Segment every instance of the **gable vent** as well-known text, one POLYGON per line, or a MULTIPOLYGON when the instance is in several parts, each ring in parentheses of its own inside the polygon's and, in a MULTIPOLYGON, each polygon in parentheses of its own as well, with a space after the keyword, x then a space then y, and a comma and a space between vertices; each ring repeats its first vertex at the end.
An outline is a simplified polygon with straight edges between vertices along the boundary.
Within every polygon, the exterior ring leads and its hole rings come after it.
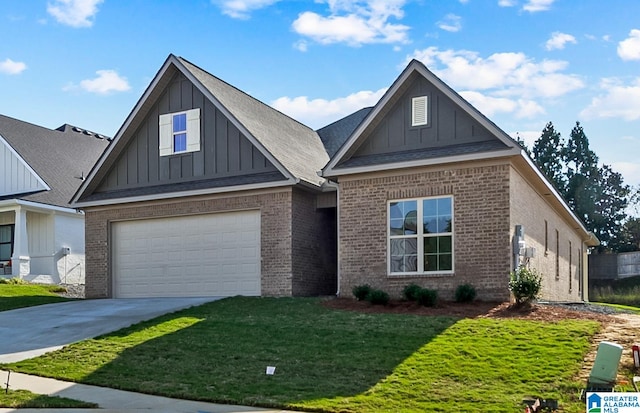
POLYGON ((427 96, 421 96, 412 98, 412 126, 419 126, 428 124, 428 118, 427 114, 428 106, 427 96))

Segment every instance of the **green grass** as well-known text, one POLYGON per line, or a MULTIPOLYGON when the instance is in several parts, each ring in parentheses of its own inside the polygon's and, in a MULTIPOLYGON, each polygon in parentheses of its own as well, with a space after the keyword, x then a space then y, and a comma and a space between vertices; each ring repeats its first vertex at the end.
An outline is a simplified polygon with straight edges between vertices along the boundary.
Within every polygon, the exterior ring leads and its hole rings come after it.
POLYGON ((97 408, 97 404, 79 401, 71 399, 53 396, 39 395, 34 394, 25 390, 10 390, 7 392, 3 389, 0 393, 0 407, 5 408, 97 408))
POLYGON ((552 323, 516 320, 466 319, 389 314, 366 314, 326 309, 315 299, 278 299, 237 297, 178 312, 101 337, 71 345, 57 352, 8 366, 13 370, 86 383, 181 398, 227 403, 333 412, 410 411, 451 412, 512 412, 521 410, 523 398, 534 396, 560 399, 564 412, 583 412, 585 406, 576 399, 581 383, 572 382, 589 347, 589 339, 600 326, 592 321, 571 321, 552 323), (276 366, 275 376, 265 375, 265 366, 276 366))
POLYGON ((32 306, 58 302, 69 301, 70 299, 62 297, 54 293, 60 292, 60 286, 54 285, 44 285, 16 283, 0 283, 0 311, 3 311, 32 306))
POLYGON ((606 282, 602 281, 590 288, 589 295, 591 301, 614 304, 624 305, 634 307, 640 307, 640 276, 634 276, 621 279, 608 281, 606 282))

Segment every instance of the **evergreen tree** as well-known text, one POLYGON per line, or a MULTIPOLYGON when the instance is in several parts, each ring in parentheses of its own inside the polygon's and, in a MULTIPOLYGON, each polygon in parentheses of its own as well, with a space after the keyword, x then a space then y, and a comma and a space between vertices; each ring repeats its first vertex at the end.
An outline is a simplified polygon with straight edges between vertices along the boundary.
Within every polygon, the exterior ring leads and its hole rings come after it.
POLYGON ((563 172, 564 166, 563 161, 565 145, 560 133, 556 131, 551 121, 544 128, 540 137, 536 140, 532 149, 532 156, 535 162, 541 170, 564 196, 566 183, 563 172))

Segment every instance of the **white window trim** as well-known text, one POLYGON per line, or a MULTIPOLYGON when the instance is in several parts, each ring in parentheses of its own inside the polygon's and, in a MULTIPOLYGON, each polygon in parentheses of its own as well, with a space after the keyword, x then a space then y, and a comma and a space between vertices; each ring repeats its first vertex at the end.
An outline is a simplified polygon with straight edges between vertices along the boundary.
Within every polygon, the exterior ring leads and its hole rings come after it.
POLYGON ((190 110, 163 114, 159 116, 159 156, 165 156, 200 151, 200 109, 196 108, 190 110), (186 128, 187 137, 186 150, 182 151, 174 151, 174 136, 172 124, 174 115, 186 114, 187 121, 186 128))
POLYGON ((392 278, 395 277, 420 276, 432 276, 453 275, 455 271, 455 204, 453 195, 439 196, 417 198, 397 199, 388 200, 386 207, 386 220, 385 224, 387 228, 387 249, 386 253, 387 265, 387 276, 392 278), (396 202, 417 201, 417 215, 419 219, 417 227, 420 229, 416 235, 403 235, 393 236, 393 239, 404 238, 417 238, 417 257, 418 259, 417 268, 424 268, 424 243, 419 241, 426 237, 423 232, 423 227, 421 223, 423 209, 423 205, 422 201, 432 199, 441 199, 446 198, 451 199, 452 228, 450 233, 441 233, 433 234, 432 236, 444 235, 451 234, 451 249, 452 269, 443 271, 427 271, 405 272, 391 272, 391 244, 392 236, 390 232, 390 204, 396 202))
POLYGON ((428 96, 421 96, 417 97, 412 97, 412 126, 424 126, 429 124, 429 109, 429 103, 428 96))

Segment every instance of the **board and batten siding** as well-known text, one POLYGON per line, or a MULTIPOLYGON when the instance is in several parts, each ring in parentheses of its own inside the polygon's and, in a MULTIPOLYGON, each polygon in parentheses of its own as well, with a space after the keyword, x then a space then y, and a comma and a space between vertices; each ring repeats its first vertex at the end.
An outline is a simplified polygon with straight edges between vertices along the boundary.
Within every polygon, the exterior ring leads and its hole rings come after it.
POLYGON ((164 92, 148 112, 147 116, 135 133, 128 146, 120 155, 114 167, 101 183, 95 192, 102 192, 149 186, 161 185, 273 172, 278 170, 265 157, 239 130, 232 122, 228 119, 187 79, 181 74, 176 74, 164 92), (201 146, 200 151, 164 156, 159 156, 159 128, 158 123, 160 114, 173 113, 188 110, 194 108, 201 108, 200 131, 201 146))
POLYGON ((31 192, 39 190, 47 190, 34 174, 14 152, 0 139, 0 196, 10 195, 31 192))
POLYGON ((354 157, 361 156, 384 154, 429 148, 437 148, 452 145, 473 143, 486 141, 494 139, 488 131, 423 77, 417 77, 401 96, 389 109, 363 145, 354 153, 354 157), (412 97, 427 96, 427 125, 412 126, 412 97))

